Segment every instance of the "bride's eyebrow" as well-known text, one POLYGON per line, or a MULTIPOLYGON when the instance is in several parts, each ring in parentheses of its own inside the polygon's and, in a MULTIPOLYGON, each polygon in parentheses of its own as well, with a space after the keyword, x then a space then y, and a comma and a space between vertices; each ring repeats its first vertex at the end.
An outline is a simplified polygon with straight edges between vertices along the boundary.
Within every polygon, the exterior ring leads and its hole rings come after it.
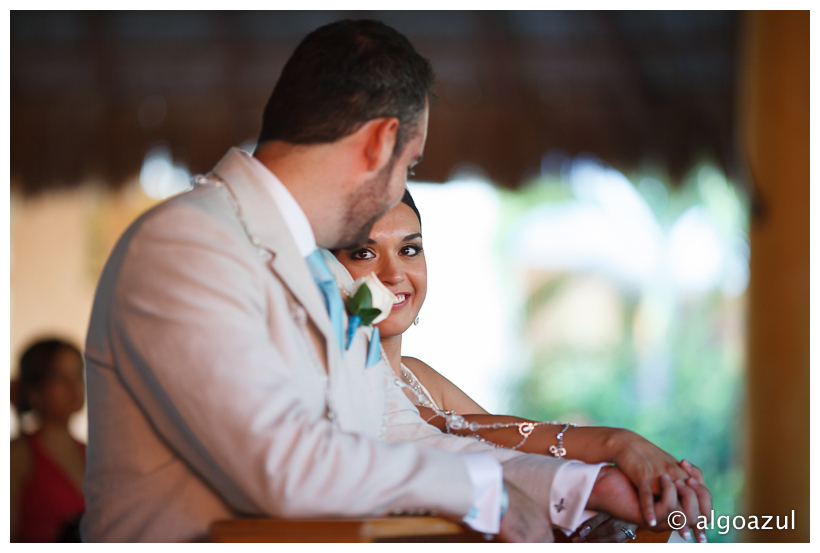
MULTIPOLYGON (((413 240, 417 238, 422 238, 422 237, 421 233, 415 233, 408 235, 403 238, 402 241, 408 241, 413 240)), ((366 244, 367 245, 376 245, 377 243, 376 241, 370 238, 368 238, 366 244)))

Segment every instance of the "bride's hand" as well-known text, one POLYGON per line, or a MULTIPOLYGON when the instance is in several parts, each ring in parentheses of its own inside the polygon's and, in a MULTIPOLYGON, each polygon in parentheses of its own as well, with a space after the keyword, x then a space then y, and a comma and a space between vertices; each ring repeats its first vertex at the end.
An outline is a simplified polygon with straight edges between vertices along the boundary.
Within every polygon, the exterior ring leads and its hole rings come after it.
POLYGON ((665 474, 669 476, 673 482, 694 478, 699 488, 706 491, 698 494, 698 506, 701 514, 708 514, 711 508, 711 497, 705 487, 702 472, 692 464, 685 461, 682 467, 675 458, 637 434, 623 429, 616 429, 612 437, 614 454, 612 461, 629 479, 637 489, 642 513, 647 523, 651 525, 657 520, 654 504, 656 495, 661 493, 660 477, 665 474))

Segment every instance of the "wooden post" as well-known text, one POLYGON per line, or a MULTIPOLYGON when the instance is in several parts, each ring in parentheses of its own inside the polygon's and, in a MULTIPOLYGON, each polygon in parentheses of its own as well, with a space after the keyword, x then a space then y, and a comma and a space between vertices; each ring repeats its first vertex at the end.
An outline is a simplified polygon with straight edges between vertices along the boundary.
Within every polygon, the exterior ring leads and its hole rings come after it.
POLYGON ((748 437, 745 515, 790 516, 795 510, 795 530, 747 530, 742 538, 750 542, 809 542, 810 424, 810 384, 809 379, 810 323, 809 179, 810 175, 809 58, 810 29, 808 12, 752 12, 745 15, 745 29, 743 77, 739 82, 741 139, 762 210, 752 218, 750 236, 751 245, 748 332, 748 437))

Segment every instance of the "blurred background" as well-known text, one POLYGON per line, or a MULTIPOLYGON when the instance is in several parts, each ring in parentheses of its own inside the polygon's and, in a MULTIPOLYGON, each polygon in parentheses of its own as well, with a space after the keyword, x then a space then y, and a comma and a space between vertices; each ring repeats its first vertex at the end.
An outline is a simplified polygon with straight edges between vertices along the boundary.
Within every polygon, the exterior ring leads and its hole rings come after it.
MULTIPOLYGON (((10 16, 10 377, 15 378, 21 353, 34 339, 56 335, 83 346, 96 280, 118 236, 146 208, 189 187, 190 175, 208 171, 232 145, 252 151, 266 101, 288 56, 308 31, 343 17, 380 19, 405 34, 436 71, 438 100, 431 109, 427 147, 411 187, 422 215, 431 288, 418 325, 407 334, 405 353, 424 359, 493 412, 629 428, 704 469, 717 515, 796 515, 795 530, 707 532, 711 541, 809 541, 809 12, 379 12, 11 12, 10 16), (446 332, 451 338, 447 349, 436 339, 446 332)), ((20 420, 11 409, 10 437, 37 426, 36 420, 20 420)), ((72 434, 84 441, 86 425, 83 411, 72 420, 72 434)))

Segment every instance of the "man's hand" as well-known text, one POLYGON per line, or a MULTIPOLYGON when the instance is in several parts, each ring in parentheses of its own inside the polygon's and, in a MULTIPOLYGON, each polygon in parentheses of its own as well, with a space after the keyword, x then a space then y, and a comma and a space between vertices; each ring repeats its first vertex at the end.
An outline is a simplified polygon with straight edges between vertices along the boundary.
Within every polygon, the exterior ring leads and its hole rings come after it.
POLYGON ((505 484, 509 497, 509 503, 508 508, 501 521, 499 537, 502 541, 509 542, 534 543, 549 543, 554 541, 553 535, 550 523, 542 508, 536 504, 533 500, 518 488, 505 480, 505 484))
MULTIPOLYGON (((645 524, 641 511, 636 491, 629 479, 618 468, 605 466, 600 471, 587 502, 587 509, 608 513, 620 519, 641 525, 645 524)), ((670 479, 664 491, 670 492, 674 495, 669 506, 670 512, 677 502, 675 488, 670 479)), ((665 494, 663 499, 669 501, 669 496, 665 494)))
POLYGON ((634 533, 638 525, 615 518, 606 513, 601 513, 584 522, 579 528, 577 532, 571 536, 573 542, 578 543, 588 542, 589 543, 621 543, 631 540, 624 529, 628 529, 634 533))

